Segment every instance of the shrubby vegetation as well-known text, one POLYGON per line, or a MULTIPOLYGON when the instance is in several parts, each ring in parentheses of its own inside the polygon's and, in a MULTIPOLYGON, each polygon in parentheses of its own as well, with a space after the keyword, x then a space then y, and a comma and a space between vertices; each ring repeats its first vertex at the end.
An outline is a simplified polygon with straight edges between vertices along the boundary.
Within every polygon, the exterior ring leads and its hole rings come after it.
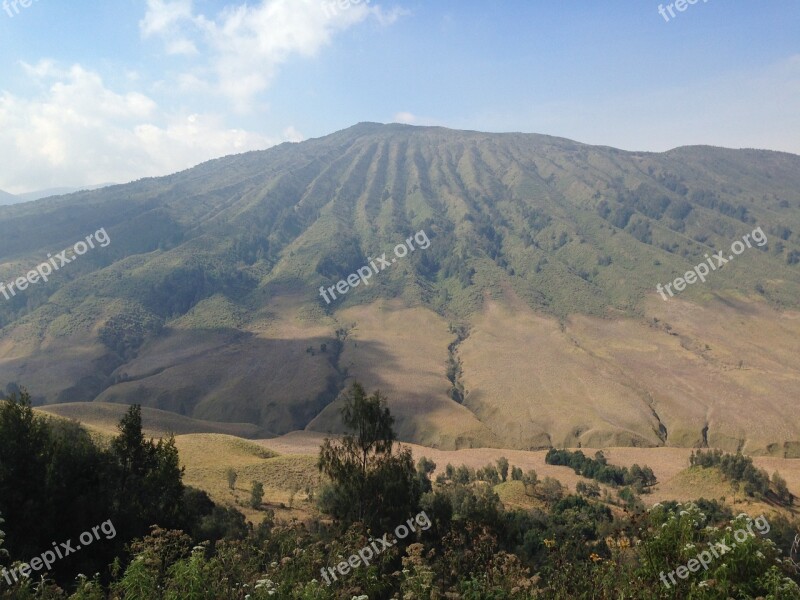
POLYGON ((609 464, 602 451, 598 451, 593 459, 587 457, 580 451, 573 452, 566 450, 559 450, 552 448, 546 455, 546 464, 569 466, 578 474, 612 486, 631 486, 640 494, 658 482, 650 466, 641 467, 635 463, 630 469, 609 464))
MULTIPOLYGON (((397 451, 391 416, 379 392, 369 396, 359 384, 352 387, 343 417, 350 432, 340 440, 327 440, 320 450, 319 468, 328 479, 318 501, 325 517, 280 523, 270 510, 260 525, 250 528, 236 511, 214 506, 202 492, 183 487, 173 443, 144 441, 137 409, 133 407, 120 424, 120 434, 107 447, 95 445, 79 428, 52 423, 33 415, 24 395, 0 406, 0 434, 7 443, 0 447, 1 512, 7 537, 0 531, 0 565, 29 558, 48 546, 41 540, 68 539, 103 518, 126 524, 124 540, 116 547, 96 545, 99 555, 78 555, 87 565, 66 562, 49 580, 0 587, 0 598, 98 600, 264 600, 268 599, 343 600, 483 600, 662 599, 725 600, 729 598, 800 599, 799 575, 785 556, 796 527, 778 516, 769 516, 769 536, 756 535, 671 589, 665 587, 658 576, 687 562, 710 544, 730 539, 733 531, 746 526, 747 515, 735 516, 719 502, 702 500, 692 504, 665 502, 648 510, 623 510, 601 499, 598 483, 582 482, 574 496, 555 480, 511 465, 503 458, 478 470, 447 465, 432 483, 438 465, 423 457, 414 466, 407 451, 397 451), (360 565, 328 587, 319 571, 343 560, 423 510, 432 524, 382 551, 369 566, 360 565), (506 485, 520 486, 543 501, 537 510, 504 508, 494 488, 497 483, 510 480, 506 485), (44 487, 35 489, 19 478, 25 468, 44 487), (155 481, 164 488, 170 503, 156 495, 155 481), (50 493, 66 508, 55 514, 50 493), (58 444, 65 431, 71 435, 69 444, 58 444), (39 464, 53 465, 42 474, 36 470, 39 464), (16 481, 18 489, 13 496, 5 495, 16 481)), ((559 451, 552 455, 574 461, 584 473, 601 473, 615 484, 619 473, 601 457, 590 459, 559 451)), ((622 483, 649 480, 632 469, 622 474, 622 483)))
POLYGON ((142 435, 141 412, 138 406, 131 407, 119 424, 119 434, 107 445, 98 444, 76 423, 47 419, 33 413, 29 395, 21 390, 0 403, 0 514, 4 516, 5 547, 14 560, 28 560, 51 548, 54 541, 76 540, 80 534, 110 519, 118 533, 113 539, 95 543, 55 563, 51 575, 58 582, 70 581, 76 573, 108 573, 107 566, 115 556, 122 556, 127 543, 146 534, 153 523, 188 532, 197 540, 215 542, 227 532, 241 533, 246 529, 244 519, 238 512, 215 506, 204 492, 185 487, 174 440, 146 441, 142 435))
POLYGON ((705 451, 700 450, 690 455, 690 465, 705 468, 718 468, 724 476, 735 484, 743 484, 743 492, 748 496, 764 499, 768 498, 785 505, 793 505, 794 497, 788 490, 785 480, 776 472, 772 475, 772 489, 770 485, 770 479, 766 471, 755 467, 751 458, 740 454, 735 454, 724 453, 717 449, 705 451))

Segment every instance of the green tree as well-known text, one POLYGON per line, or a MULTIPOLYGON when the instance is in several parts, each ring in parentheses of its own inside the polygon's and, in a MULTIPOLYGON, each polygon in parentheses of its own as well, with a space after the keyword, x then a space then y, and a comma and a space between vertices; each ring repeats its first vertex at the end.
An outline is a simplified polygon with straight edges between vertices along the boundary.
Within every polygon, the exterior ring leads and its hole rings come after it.
POLYGON ((237 475, 236 471, 232 468, 227 468, 226 475, 229 489, 234 490, 236 483, 237 479, 237 475))
POLYGON ((557 502, 563 498, 564 492, 563 488, 559 481, 550 477, 545 477, 538 486, 538 495, 544 500, 549 503, 553 503, 557 502))
POLYGON ((13 393, 0 403, 0 511, 5 515, 8 550, 14 558, 27 557, 35 553, 48 521, 47 504, 47 472, 49 460, 46 450, 49 446, 48 430, 42 418, 36 416, 32 408, 30 395, 23 389, 19 394, 13 393))
POLYGON ((420 459, 417 464, 417 476, 419 483, 421 492, 426 493, 432 491, 431 474, 436 470, 436 464, 431 460, 423 456, 420 459))
POLYGON ((251 508, 257 509, 261 507, 263 501, 264 493, 264 488, 262 483, 254 480, 252 484, 250 500, 250 504, 251 508))
POLYGON ((497 470, 493 464, 490 463, 481 469, 479 469, 476 475, 477 479, 488 482, 493 485, 497 485, 500 481, 500 476, 497 470))
POLYGON ((502 457, 497 460, 497 469, 501 479, 503 482, 507 481, 509 470, 509 462, 506 457, 502 457))
POLYGON ((422 456, 419 460, 417 464, 417 468, 418 472, 422 473, 429 476, 435 471, 436 467, 436 463, 426 457, 422 456))
POLYGON ((587 497, 596 498, 600 496, 600 489, 599 485, 595 482, 591 482, 586 483, 579 481, 576 485, 576 492, 587 497))
POLYGON ((521 481, 523 478, 523 472, 521 468, 516 466, 514 466, 511 471, 511 477, 513 481, 521 481))
POLYGON ((786 481, 780 475, 776 470, 772 476, 771 480, 773 485, 775 488, 775 493, 779 502, 785 505, 789 505, 793 504, 793 496, 788 489, 786 481))
MULTIPOLYGON (((8 556, 8 552, 3 546, 5 539, 5 535, 4 531, 0 528, 0 559, 7 558, 8 556)), ((4 522, 1 514, 0 513, 0 527, 4 522)))
POLYGON ((142 429, 141 410, 140 405, 132 405, 118 424, 119 434, 111 443, 110 451, 116 473, 113 506, 122 529, 132 537, 141 537, 154 522, 166 527, 179 527, 185 524, 185 514, 183 501, 184 487, 182 482, 183 470, 180 466, 178 451, 173 436, 156 442, 145 440, 142 429))
POLYGON ((461 465, 456 468, 454 473, 453 480, 456 483, 464 485, 475 479, 475 474, 465 465, 461 465))
POLYGON ((522 476, 522 480, 525 490, 526 495, 533 496, 536 492, 536 488, 539 482, 538 475, 535 470, 532 469, 522 476))
POLYGON ((369 397, 361 385, 355 381, 350 390, 341 416, 348 433, 338 442, 326 438, 320 450, 318 468, 331 479, 331 485, 325 488, 320 497, 320 508, 346 525, 359 522, 376 530, 393 526, 417 508, 421 492, 410 449, 405 449, 397 453, 392 452, 395 436, 393 426, 394 420, 379 390, 369 397))

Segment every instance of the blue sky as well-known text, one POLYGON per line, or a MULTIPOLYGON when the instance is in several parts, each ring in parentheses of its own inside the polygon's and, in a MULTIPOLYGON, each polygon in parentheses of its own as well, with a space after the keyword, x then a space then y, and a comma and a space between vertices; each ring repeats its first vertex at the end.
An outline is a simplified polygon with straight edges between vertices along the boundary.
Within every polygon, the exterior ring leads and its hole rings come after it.
POLYGON ((505 2, 374 0, 328 11, 320 0, 108 0, 104 2, 35 0, 27 7, 0 2, 0 189, 14 193, 49 187, 119 182, 177 171, 214 157, 327 134, 362 121, 432 124, 461 129, 544 133, 626 149, 660 151, 689 143, 764 148, 800 153, 800 1, 699 0, 666 21, 651 0, 510 0, 505 2))

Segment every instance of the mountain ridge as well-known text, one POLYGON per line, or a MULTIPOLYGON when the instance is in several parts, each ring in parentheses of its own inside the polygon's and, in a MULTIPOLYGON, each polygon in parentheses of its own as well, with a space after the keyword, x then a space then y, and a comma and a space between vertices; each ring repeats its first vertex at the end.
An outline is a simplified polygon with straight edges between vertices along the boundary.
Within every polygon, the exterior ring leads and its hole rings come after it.
MULTIPOLYGON (((49 280, 0 305, 0 382, 27 383, 39 403, 90 401, 138 402, 198 419, 253 423, 273 436, 304 427, 336 432, 339 394, 353 376, 391 393, 402 439, 446 447, 502 445, 524 448, 566 444, 702 445, 704 426, 726 446, 740 446, 739 419, 715 414, 711 382, 748 402, 759 389, 767 389, 776 424, 785 416, 796 365, 791 340, 776 339, 777 353, 762 349, 758 374, 729 374, 732 348, 745 352, 721 325, 705 329, 685 316, 733 305, 733 316, 750 314, 765 329, 800 308, 800 157, 786 153, 688 146, 661 153, 630 152, 537 134, 465 132, 436 127, 363 123, 327 136, 209 161, 181 173, 0 209, 0 282, 22 275, 50 252, 69 246, 102 226, 112 238, 108 248, 93 250, 49 280), (654 286, 671 280, 756 227, 763 227, 770 244, 744 252, 734 263, 662 306, 654 286), (332 285, 421 229, 430 235, 431 247, 412 253, 329 307, 318 295, 319 285, 332 285), (678 396, 656 392, 658 381, 630 370, 644 355, 594 347, 607 333, 607 321, 630 347, 657 347, 673 370, 694 383, 678 396), (495 361, 505 352, 517 370, 535 353, 540 364, 522 379, 495 361), (615 392, 559 380, 559 363, 579 381, 593 381, 615 392), (544 335, 552 340, 551 354, 522 350, 544 335), (678 410, 687 395, 708 406, 704 413, 678 410), (556 417, 570 403, 577 408, 568 419, 556 417), (424 336, 409 336, 408 323, 424 336)), ((748 442, 756 453, 800 439, 800 426, 779 433, 759 433, 748 442)))

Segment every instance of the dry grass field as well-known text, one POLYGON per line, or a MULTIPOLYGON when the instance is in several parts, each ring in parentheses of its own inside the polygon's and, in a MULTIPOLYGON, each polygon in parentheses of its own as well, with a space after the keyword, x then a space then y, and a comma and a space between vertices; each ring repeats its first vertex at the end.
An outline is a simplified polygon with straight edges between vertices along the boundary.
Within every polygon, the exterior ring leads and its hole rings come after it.
MULTIPOLYGON (((193 433, 220 433, 245 438, 254 437, 258 432, 258 426, 246 423, 229 423, 200 420, 157 409, 142 407, 143 428, 145 435, 157 438, 172 434, 178 435, 193 433)), ((56 416, 78 421, 95 430, 111 435, 117 434, 117 424, 128 409, 128 405, 111 403, 94 402, 92 403, 68 403, 36 407, 39 411, 56 416)))
POLYGON ((315 456, 293 455, 281 456, 259 444, 231 436, 216 434, 189 434, 176 437, 176 443, 185 472, 184 480, 186 484, 206 491, 216 503, 237 507, 251 522, 259 522, 265 513, 252 509, 249 504, 252 481, 260 481, 264 486, 263 508, 272 509, 279 518, 288 519, 292 517, 303 519, 313 512, 306 490, 316 491, 320 482, 315 456), (237 475, 236 487, 232 490, 228 487, 227 472, 232 467, 237 475))
MULTIPOLYGON (((426 307, 406 308, 396 301, 381 301, 373 304, 347 309, 336 314, 341 322, 355 325, 350 331, 340 365, 347 369, 348 375, 360 381, 370 393, 378 388, 388 399, 388 404, 396 420, 395 427, 400 438, 438 447, 459 447, 499 444, 499 439, 466 408, 448 398, 450 383, 446 376, 448 354, 447 347, 456 337, 448 331, 448 322, 426 307)), ((307 428, 317 431, 338 431, 340 401, 328 406, 307 428)))
POLYGON ((652 302, 644 319, 573 316, 561 322, 535 313, 517 301, 489 302, 481 315, 475 319, 470 335, 459 348, 463 365, 467 407, 501 439, 501 446, 528 449, 556 446, 664 446, 695 447, 705 443, 733 452, 740 450, 751 455, 799 456, 800 420, 793 405, 800 392, 800 315, 794 312, 778 312, 762 302, 731 297, 716 297, 701 307, 678 299, 652 302))
MULTIPOLYGON (((647 506, 667 500, 689 501, 700 498, 717 499, 738 510, 800 514, 800 507, 788 510, 744 499, 740 493, 734 497, 730 485, 713 470, 689 469, 690 448, 649 448, 614 447, 602 449, 609 462, 616 465, 629 467, 635 463, 651 466, 659 482, 650 493, 641 497, 647 506)), ((545 464, 545 450, 529 451, 484 448, 476 449, 444 450, 409 444, 403 444, 411 449, 415 460, 425 455, 438 465, 434 476, 443 470, 448 463, 458 466, 463 464, 476 469, 495 462, 500 457, 506 457, 512 466, 518 466, 524 471, 534 469, 540 478, 552 477, 558 480, 572 493, 579 481, 589 482, 569 468, 545 464)), ((311 432, 295 432, 275 439, 257 441, 260 445, 284 455, 292 454, 309 457, 315 454, 325 436, 311 432)), ((770 476, 776 470, 786 479, 788 487, 795 495, 800 496, 800 460, 774 457, 754 457, 754 465, 766 470, 770 476)), ((526 496, 520 482, 508 482, 495 488, 504 503, 511 507, 529 508, 538 506, 537 501, 526 496)), ((588 456, 594 455, 600 448, 583 448, 582 452, 588 456)), ((613 490, 605 485, 601 489, 613 490)))
MULTIPOLYGON (((649 301, 642 317, 604 318, 575 315, 561 319, 533 311, 506 287, 470 318, 468 337, 455 348, 463 370, 464 403, 449 398, 448 347, 456 338, 447 319, 428 308, 398 299, 346 307, 327 315, 311 310, 289 293, 278 294, 241 329, 202 329, 202 305, 187 319, 177 320, 114 375, 120 381, 99 394, 97 402, 139 403, 201 421, 189 423, 178 416, 168 426, 181 433, 214 432, 264 438, 304 429, 322 432, 340 432, 338 390, 357 378, 371 392, 379 388, 388 399, 401 440, 444 449, 491 447, 526 450, 567 446, 697 447, 703 444, 757 456, 800 457, 800 420, 792 404, 800 394, 800 313, 773 309, 760 300, 716 294, 701 305, 678 299, 649 301), (321 349, 334 347, 336 330, 348 330, 341 355, 321 349)), ((66 338, 46 338, 30 347, 0 342, 0 362, 7 366, 23 363, 20 349, 40 354, 49 366, 38 387, 51 388, 56 380, 71 380, 75 364, 88 365, 97 356, 80 343, 67 354, 70 360, 56 360, 49 352, 65 355, 66 338)), ((23 370, 13 375, 16 381, 39 380, 35 372, 23 370)), ((80 411, 77 405, 62 409, 51 404, 49 411, 80 411)))
MULTIPOLYGON (((252 522, 258 523, 266 513, 249 507, 250 490, 253 480, 262 482, 265 490, 263 509, 272 509, 279 519, 306 519, 317 513, 308 496, 317 494, 322 481, 316 465, 319 448, 326 435, 317 432, 299 431, 275 438, 254 440, 221 433, 183 433, 175 437, 185 475, 186 484, 206 491, 216 503, 237 507, 252 522), (235 489, 229 490, 226 473, 230 467, 238 473, 235 489)), ((779 509, 770 505, 745 499, 739 491, 735 496, 729 484, 715 471, 688 467, 691 449, 666 447, 654 448, 612 447, 601 449, 611 464, 629 467, 634 463, 651 466, 659 482, 642 500, 647 506, 666 500, 690 501, 701 497, 719 499, 735 509, 751 513, 791 512, 795 516, 800 515, 800 509, 779 509)), ((540 479, 553 476, 572 493, 579 481, 589 482, 566 467, 545 464, 545 450, 530 451, 488 448, 445 450, 412 444, 401 444, 410 448, 416 461, 424 455, 437 463, 435 475, 443 471, 448 462, 454 466, 465 465, 477 469, 504 457, 524 471, 534 468, 540 479)), ((51 417, 77 419, 91 431, 106 439, 114 434, 119 407, 100 405, 93 410, 46 411, 51 417)), ((800 460, 763 456, 753 458, 755 465, 766 470, 768 474, 778 471, 786 480, 790 490, 800 497, 800 460)), ((543 506, 539 500, 526 495, 521 482, 509 481, 496 486, 495 490, 506 506, 528 509, 543 506)), ((175 415, 143 408, 147 436, 165 435, 175 415)), ((582 451, 590 457, 599 449, 583 447, 582 451)), ((194 422, 179 423, 184 428, 197 427, 194 422)), ((614 495, 614 489, 601 485, 614 495)))

